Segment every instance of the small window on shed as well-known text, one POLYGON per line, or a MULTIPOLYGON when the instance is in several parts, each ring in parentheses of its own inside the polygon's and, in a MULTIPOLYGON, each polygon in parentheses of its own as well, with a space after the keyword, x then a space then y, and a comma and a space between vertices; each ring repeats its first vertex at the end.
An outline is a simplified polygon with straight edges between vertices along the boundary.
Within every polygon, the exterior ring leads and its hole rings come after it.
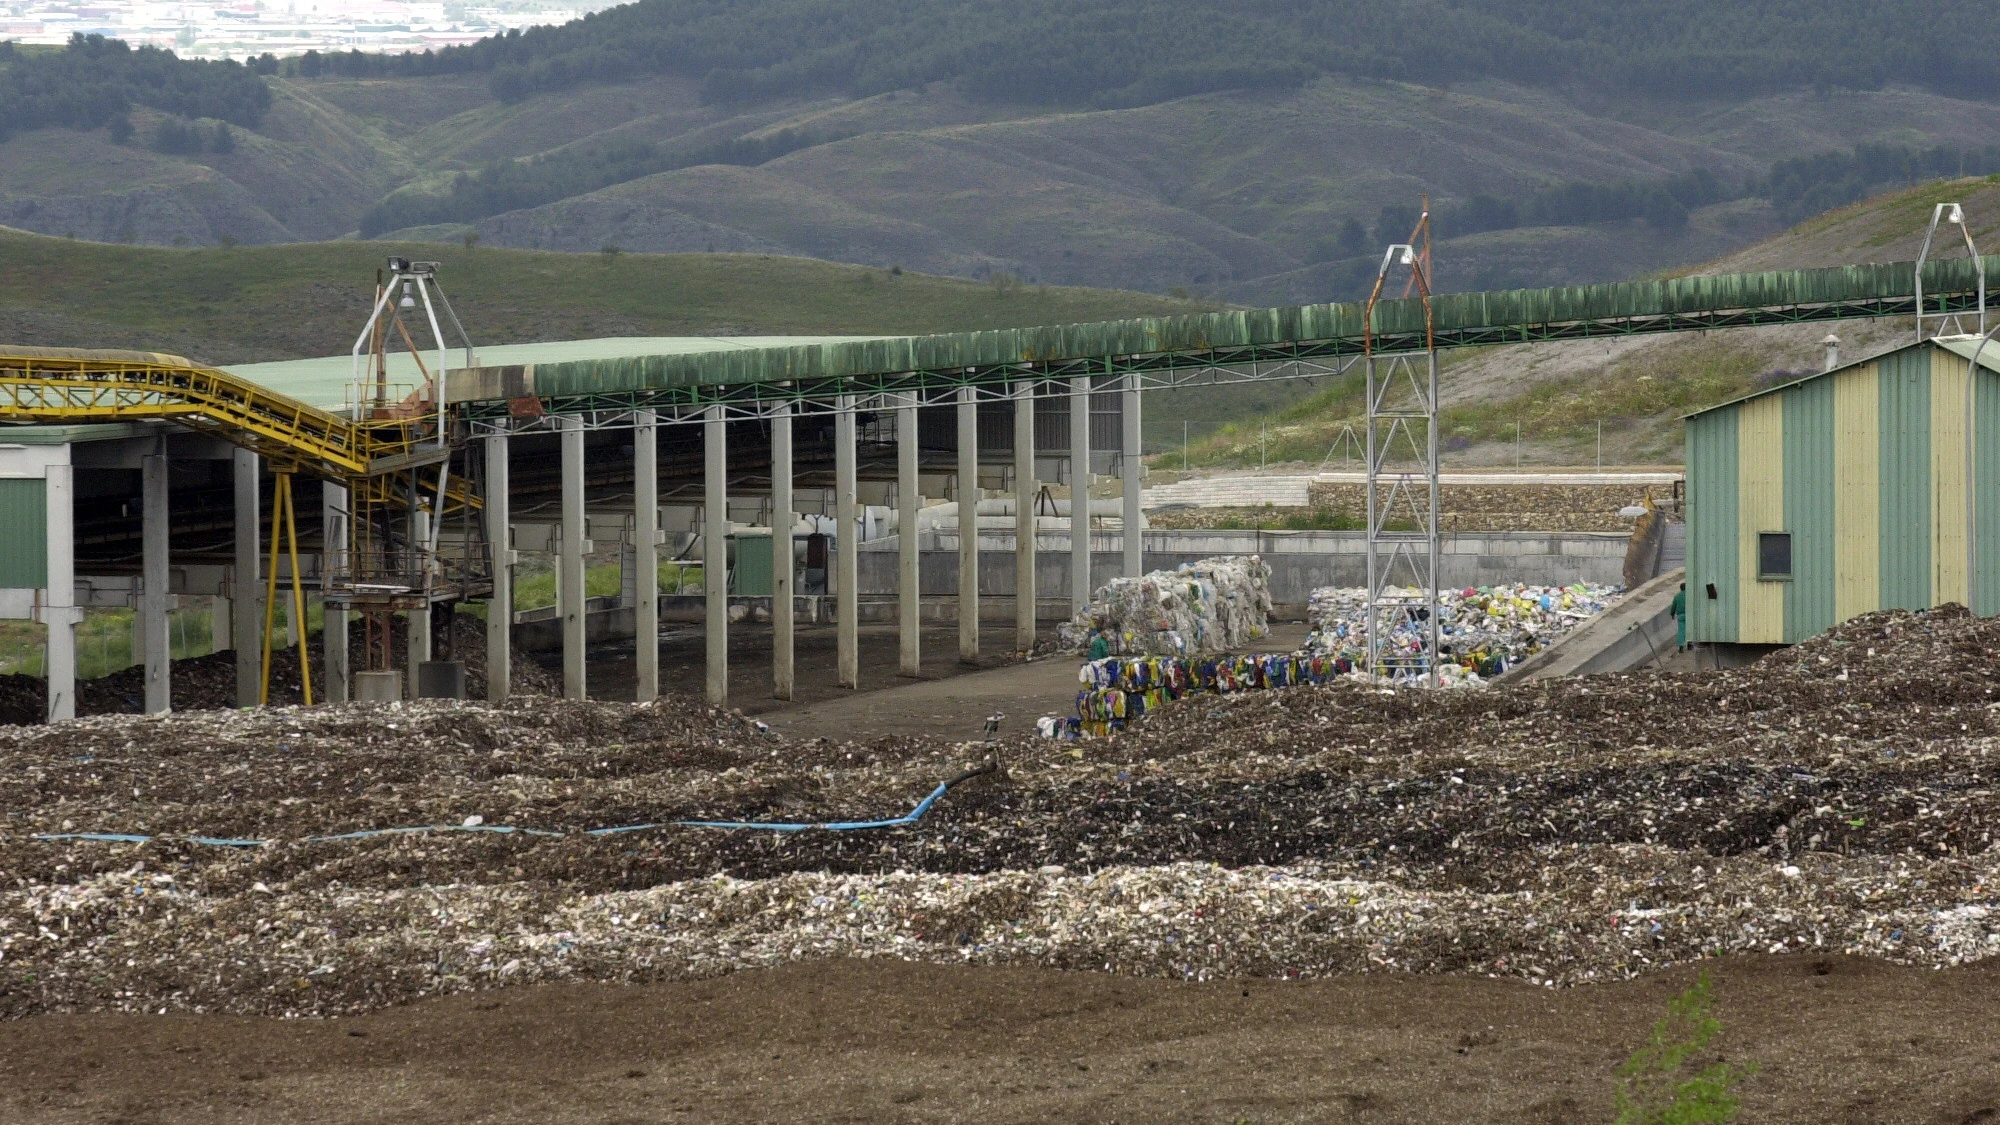
POLYGON ((1792 549, 1792 538, 1789 532, 1763 532, 1758 535, 1758 576, 1760 580, 1790 580, 1793 576, 1792 549))

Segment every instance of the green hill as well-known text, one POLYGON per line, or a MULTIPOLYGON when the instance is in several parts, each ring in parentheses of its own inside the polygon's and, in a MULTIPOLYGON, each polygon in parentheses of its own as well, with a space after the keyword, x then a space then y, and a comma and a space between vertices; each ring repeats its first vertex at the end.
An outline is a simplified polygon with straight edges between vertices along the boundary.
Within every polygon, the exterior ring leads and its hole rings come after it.
POLYGON ((0 229, 0 342, 57 346, 148 348, 219 364, 333 354, 348 351, 367 314, 376 271, 390 253, 440 261, 444 287, 476 343, 495 344, 612 336, 771 334, 909 334, 1084 321, 1195 311, 1214 306, 1139 293, 952 279, 781 256, 710 254, 553 253, 496 248, 353 241, 272 246, 187 249, 141 248, 44 237, 0 229))
POLYGON ((0 53, 0 202, 0 224, 54 236, 160 246, 310 242, 358 236, 550 250, 773 253, 979 279, 1003 272, 1033 283, 1192 293, 1253 305, 1350 297, 1364 284, 1377 248, 1408 230, 1402 212, 1427 193, 1436 206, 1444 288, 1587 283, 1683 266, 1743 249, 1807 213, 1931 175, 2000 168, 2000 130, 1981 19, 1950 35, 1926 32, 1953 4, 1902 22, 1850 3, 1738 10, 1705 0, 1668 7, 1657 1, 1572 11, 1477 0, 1404 22, 1319 0, 1219 9, 1177 0, 992 5, 754 0, 739 5, 647 0, 564 26, 435 56, 360 56, 189 67, 211 93, 184 97, 158 52, 0 53), (1159 31, 1202 16, 1203 36, 1159 31), (267 89, 268 105, 245 107, 240 94, 267 89), (1924 66, 1894 66, 1922 43, 1924 66))

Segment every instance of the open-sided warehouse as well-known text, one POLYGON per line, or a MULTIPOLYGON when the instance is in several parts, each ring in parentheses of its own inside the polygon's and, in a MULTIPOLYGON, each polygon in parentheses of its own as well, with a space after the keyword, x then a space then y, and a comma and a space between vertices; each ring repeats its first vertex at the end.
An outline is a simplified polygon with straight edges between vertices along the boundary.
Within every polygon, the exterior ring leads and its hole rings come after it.
POLYGON ((2000 610, 2000 414, 2000 346, 1989 345, 1978 357, 1978 377, 1968 375, 1981 342, 1978 336, 1949 336, 1915 343, 1693 414, 1687 419, 1688 543, 1688 640, 1708 644, 1790 644, 1871 610, 1961 603, 1987 615, 2000 610))

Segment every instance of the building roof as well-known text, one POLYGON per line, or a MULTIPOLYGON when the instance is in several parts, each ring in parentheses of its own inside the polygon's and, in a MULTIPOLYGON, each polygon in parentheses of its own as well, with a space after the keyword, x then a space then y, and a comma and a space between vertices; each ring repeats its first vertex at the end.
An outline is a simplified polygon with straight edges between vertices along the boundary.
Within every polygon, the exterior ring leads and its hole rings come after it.
POLYGON ((1932 337, 1920 343, 1913 342, 1890 348, 1833 368, 1776 384, 1684 415, 1688 419, 1730 407, 1876 361, 1884 357, 1919 347, 1935 345, 1969 361, 1978 353, 1978 366, 2000 374, 2000 339, 1989 344, 1980 352, 1981 336, 1974 334, 1932 337))
MULTIPOLYGON (((834 336, 695 336, 687 337, 617 337, 586 340, 474 347, 472 364, 466 363, 465 349, 456 348, 446 351, 447 368, 615 360, 631 357, 720 353, 876 340, 872 337, 834 336)), ((348 406, 356 362, 351 354, 230 366, 224 370, 272 390, 325 409, 340 410, 348 406)), ((400 348, 388 356, 388 382, 411 390, 425 381, 415 358, 400 348)), ((421 355, 425 368, 436 364, 436 350, 426 348, 421 355)))

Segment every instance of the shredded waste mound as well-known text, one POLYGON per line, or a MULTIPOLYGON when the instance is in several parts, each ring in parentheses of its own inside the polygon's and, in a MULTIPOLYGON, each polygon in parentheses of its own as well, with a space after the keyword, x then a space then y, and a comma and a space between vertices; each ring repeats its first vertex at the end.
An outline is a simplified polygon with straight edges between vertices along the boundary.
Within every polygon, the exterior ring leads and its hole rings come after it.
POLYGON ((1060 644, 1071 651, 1085 651, 1096 634, 1105 633, 1115 653, 1182 656, 1241 650, 1268 634, 1272 605, 1268 588, 1271 568, 1258 556, 1215 556, 1135 577, 1117 577, 1096 591, 1091 604, 1059 628, 1060 644))
POLYGON ((502 708, 442 703, 96 718, 0 733, 0 1016, 95 1009, 334 1014, 522 981, 676 979, 824 955, 1040 965, 1181 977, 1402 971, 1502 975, 1566 986, 1735 951, 1855 951, 1918 966, 1955 964, 2000 954, 2000 852, 1995 849, 2000 624, 1950 608, 1873 614, 1744 669, 1690 674, 1633 673, 1444 693, 1352 682, 1176 701, 1112 737, 1073 743, 1018 736, 992 746, 912 739, 781 741, 752 721, 677 698, 650 705, 533 700, 502 708), (895 817, 991 753, 1001 769, 956 785, 918 820, 888 830, 780 832, 672 827, 680 819, 823 821, 895 817), (90 830, 158 837, 143 843, 35 839, 90 830), (456 830, 312 840, 360 830, 429 826, 456 830), (245 848, 193 843, 191 835, 272 842, 245 848), (659 827, 600 837, 582 830, 648 824, 659 827))

